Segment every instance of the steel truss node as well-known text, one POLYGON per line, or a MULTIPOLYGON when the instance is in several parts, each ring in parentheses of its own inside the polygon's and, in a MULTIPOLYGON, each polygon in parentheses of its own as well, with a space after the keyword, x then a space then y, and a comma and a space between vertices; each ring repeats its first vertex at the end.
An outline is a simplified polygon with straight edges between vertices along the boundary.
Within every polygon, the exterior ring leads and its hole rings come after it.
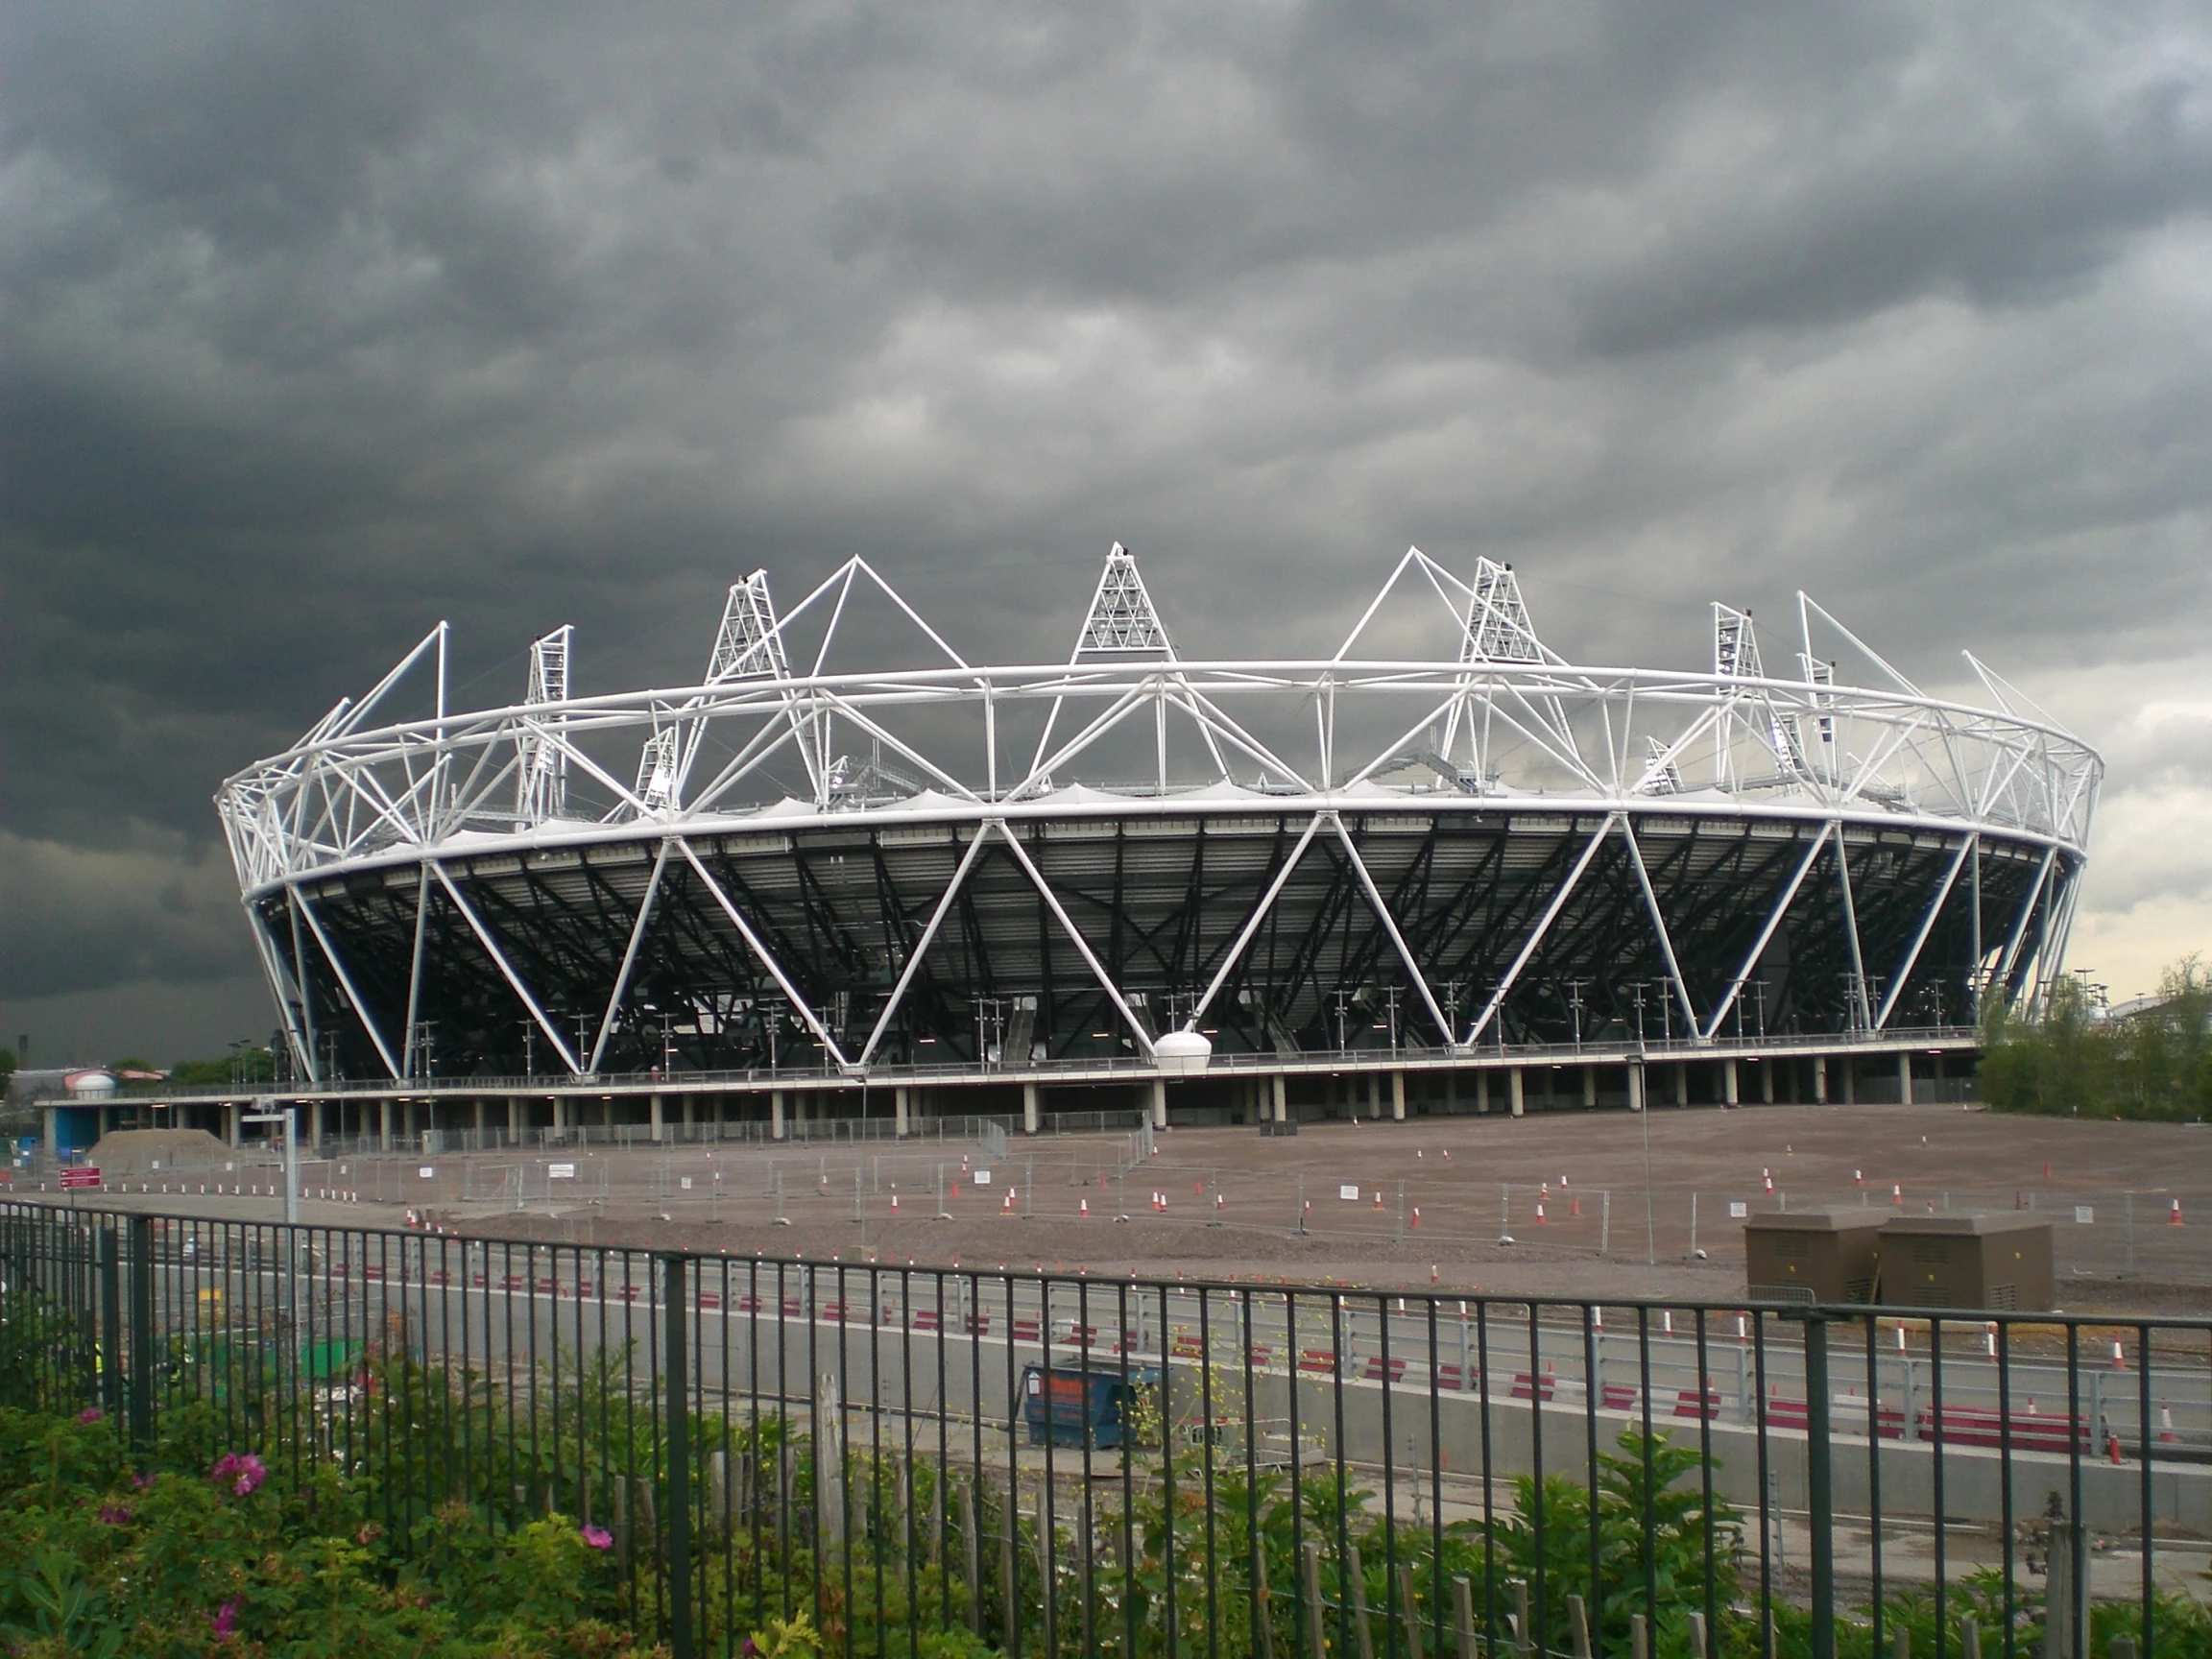
POLYGON ((1330 659, 1186 660, 1127 549, 1114 547, 1065 663, 971 664, 862 561, 850 561, 779 619, 762 571, 732 587, 699 684, 614 695, 577 695, 571 627, 536 641, 520 703, 464 713, 445 707, 443 624, 359 702, 341 702, 292 748, 227 781, 217 799, 259 954, 303 1076, 570 1075, 829 1064, 854 1073, 912 1063, 1142 1058, 1169 1027, 1203 1032, 1230 1054, 1865 1032, 1956 1025, 1988 998, 2034 998, 2059 970, 2103 769, 2099 756, 1969 656, 1991 708, 1929 697, 1803 594, 1793 679, 1767 674, 1749 613, 1716 604, 1710 673, 1573 665, 1540 640, 1511 567, 1479 559, 1470 584, 1411 548, 1330 659), (1360 655, 1360 643, 1388 608, 1426 608, 1448 644, 1433 657, 1360 655), (912 661, 841 665, 838 648, 863 608, 913 638, 912 661))

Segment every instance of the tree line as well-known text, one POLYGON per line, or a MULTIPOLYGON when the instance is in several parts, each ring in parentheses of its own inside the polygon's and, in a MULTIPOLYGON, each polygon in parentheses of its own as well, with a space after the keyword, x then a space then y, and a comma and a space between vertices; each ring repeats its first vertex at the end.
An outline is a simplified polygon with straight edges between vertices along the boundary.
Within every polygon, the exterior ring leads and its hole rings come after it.
POLYGON ((1983 1097, 1999 1110, 2054 1115, 2098 1114, 2135 1118, 2181 1120, 2202 1118, 2212 1109, 2212 977, 2194 954, 2165 971, 2155 998, 2117 1016, 2095 1003, 2080 978, 2062 976, 2032 1013, 1991 1006, 1985 1015, 1982 1088, 1983 1097))

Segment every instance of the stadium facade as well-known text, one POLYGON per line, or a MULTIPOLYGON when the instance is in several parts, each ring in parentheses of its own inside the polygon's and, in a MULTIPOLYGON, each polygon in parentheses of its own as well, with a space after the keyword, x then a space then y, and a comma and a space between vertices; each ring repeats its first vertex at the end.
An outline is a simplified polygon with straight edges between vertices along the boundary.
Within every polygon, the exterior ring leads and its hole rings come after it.
POLYGON ((1410 549, 1330 658, 1185 658, 1127 550, 1115 547, 1067 660, 1007 666, 972 662, 857 559, 779 616, 763 572, 733 587, 702 676, 669 687, 587 696, 571 682, 572 629, 535 641, 520 702, 477 711, 447 708, 443 624, 361 700, 342 703, 287 750, 228 780, 216 801, 301 1088, 722 1081, 740 1093, 788 1077, 902 1079, 1487 1063, 1559 1047, 1628 1054, 1795 1044, 1808 1050, 1970 1027, 1989 999, 2032 999, 2061 966, 2103 763, 1969 654, 1986 707, 1926 695, 1814 601, 1799 595, 1785 672, 1769 672, 1749 613, 1714 605, 1711 663, 1689 671, 1575 665, 1542 642, 1510 567, 1481 558, 1465 577, 1410 549))

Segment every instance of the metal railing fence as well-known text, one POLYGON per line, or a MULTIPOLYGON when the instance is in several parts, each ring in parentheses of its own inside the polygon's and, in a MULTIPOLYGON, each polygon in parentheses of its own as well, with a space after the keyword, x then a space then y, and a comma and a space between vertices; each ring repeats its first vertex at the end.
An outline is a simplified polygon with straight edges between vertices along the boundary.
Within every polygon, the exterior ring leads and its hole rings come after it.
POLYGON ((1488 1298, 702 1254, 0 1204, 0 1405, 108 1411, 149 1453, 255 1453, 309 1498, 381 1527, 397 1551, 426 1548, 440 1508, 458 1501, 510 1529, 555 1513, 604 1531, 625 1616, 680 1657, 733 1654, 767 1619, 805 1614, 835 1654, 1192 1655, 1230 1659, 1562 1654, 1889 1654, 1903 1627, 1915 1652, 2101 1655, 2116 1634, 2152 1654, 2212 1636, 2190 1589, 2212 1533, 2212 1320, 1488 1298))

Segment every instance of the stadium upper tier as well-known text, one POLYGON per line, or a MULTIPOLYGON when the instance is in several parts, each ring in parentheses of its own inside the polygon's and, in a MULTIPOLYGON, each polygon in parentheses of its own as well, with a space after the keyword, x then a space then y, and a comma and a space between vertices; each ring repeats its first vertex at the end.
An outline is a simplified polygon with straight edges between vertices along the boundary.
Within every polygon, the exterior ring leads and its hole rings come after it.
POLYGON ((302 1071, 397 1077, 1089 1056, 1151 1049, 1170 1028, 1259 1052, 1956 1023, 1990 996, 2032 995, 2060 963, 2103 763, 1969 656, 1993 708, 1928 697, 1802 594, 1791 675, 1767 674, 1749 613, 1714 605, 1712 666, 1696 673, 1573 665, 1541 642, 1509 567, 1479 559, 1471 584, 1410 550, 1333 657, 1191 661, 1178 655, 1129 553, 1115 547, 1067 661, 1008 666, 970 663, 862 562, 852 561, 779 619, 761 572, 733 587, 699 684, 604 696, 571 695, 567 627, 533 644, 523 702, 484 711, 446 709, 443 624, 359 703, 343 702, 290 749, 229 779, 216 797, 258 947, 302 1071), (1444 652, 1412 658, 1363 641, 1412 637, 1411 607, 1431 613, 1444 652), (430 704, 419 718, 391 721, 409 695, 430 704))

